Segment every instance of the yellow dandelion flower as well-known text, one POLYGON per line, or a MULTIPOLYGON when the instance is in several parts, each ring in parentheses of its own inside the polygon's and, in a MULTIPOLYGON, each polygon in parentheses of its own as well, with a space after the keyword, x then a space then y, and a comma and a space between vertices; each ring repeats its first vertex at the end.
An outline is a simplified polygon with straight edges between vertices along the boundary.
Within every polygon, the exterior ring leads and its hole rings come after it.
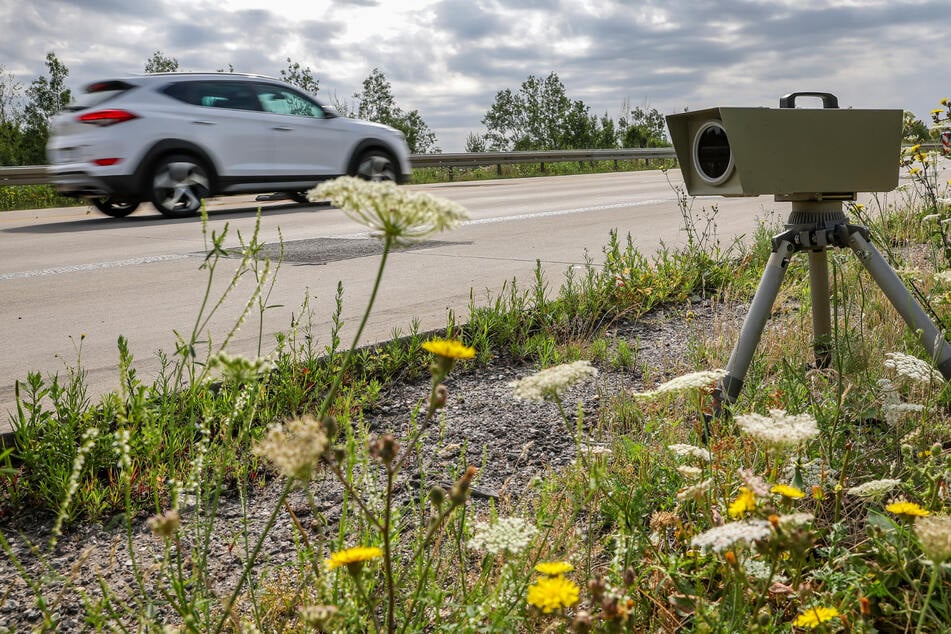
POLYGON ((908 517, 925 517, 930 515, 930 512, 916 503, 900 500, 887 505, 885 510, 896 515, 908 517))
POLYGON ((790 499, 800 499, 805 497, 805 493, 796 487, 782 484, 778 484, 771 487, 770 491, 775 494, 777 494, 790 499))
POLYGON ((556 561, 554 562, 540 562, 535 567, 536 571, 542 574, 550 577, 559 576, 572 571, 574 568, 572 564, 564 561, 556 561))
POLYGON ((942 98, 939 103, 942 105, 946 106, 951 105, 951 100, 948 99, 950 98, 942 98))
POLYGON ((347 566, 348 570, 352 572, 359 571, 360 566, 365 562, 383 555, 383 551, 377 547, 355 547, 336 552, 331 554, 330 558, 324 560, 328 571, 342 566, 347 566))
POLYGON ((746 487, 741 487, 739 496, 731 503, 728 509, 729 515, 734 518, 742 517, 746 513, 755 510, 756 506, 755 496, 752 490, 746 487))
POLYGON ((909 169, 909 174, 911 175, 915 175, 921 172, 920 168, 916 167, 911 167, 913 168, 909 169))
POLYGON ((939 114, 944 112, 944 109, 940 108, 937 108, 930 111, 930 114, 934 115, 935 114, 939 114))
POLYGON ((422 343, 422 347, 426 350, 441 357, 452 359, 470 359, 475 357, 476 352, 475 348, 467 346, 458 341, 443 339, 436 339, 422 343))
POLYGON ((529 604, 538 608, 544 613, 550 613, 554 611, 570 607, 578 602, 579 596, 579 587, 573 582, 561 576, 543 577, 528 587, 527 600, 529 604))
POLYGON ((916 154, 920 148, 922 146, 919 144, 915 144, 906 150, 907 154, 916 154))
POLYGON ((817 627, 821 624, 839 616, 837 609, 830 607, 813 607, 798 616, 794 622, 794 626, 811 629, 817 627))

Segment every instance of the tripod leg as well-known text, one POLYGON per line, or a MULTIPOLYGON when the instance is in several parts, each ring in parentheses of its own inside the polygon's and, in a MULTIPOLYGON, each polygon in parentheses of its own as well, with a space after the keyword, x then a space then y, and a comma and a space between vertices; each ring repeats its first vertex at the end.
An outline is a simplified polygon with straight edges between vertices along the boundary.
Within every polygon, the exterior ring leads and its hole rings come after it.
POLYGON ((774 249, 766 265, 743 326, 726 368, 726 374, 714 395, 714 409, 719 410, 722 402, 731 403, 735 401, 739 394, 757 346, 786 272, 790 258, 793 253, 793 244, 788 236, 784 235, 777 238, 774 244, 774 249))
POLYGON ((876 248, 858 231, 853 231, 848 237, 848 243, 886 296, 911 329, 919 333, 920 341, 931 356, 933 362, 946 380, 951 380, 951 347, 929 316, 904 285, 896 273, 876 248))
POLYGON ((827 250, 810 251, 808 257, 810 277, 810 289, 813 318, 813 329, 814 337, 813 344, 816 366, 820 368, 827 368, 831 362, 832 342, 832 331, 830 293, 829 287, 827 250))

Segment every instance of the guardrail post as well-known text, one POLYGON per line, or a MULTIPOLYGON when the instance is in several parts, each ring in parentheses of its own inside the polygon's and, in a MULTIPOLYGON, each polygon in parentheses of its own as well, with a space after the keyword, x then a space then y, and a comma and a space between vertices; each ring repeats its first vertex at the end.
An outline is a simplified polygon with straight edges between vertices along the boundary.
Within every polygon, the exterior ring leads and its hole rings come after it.
POLYGON ((448 171, 449 181, 453 183, 454 177, 454 171, 452 166, 448 166, 448 171))

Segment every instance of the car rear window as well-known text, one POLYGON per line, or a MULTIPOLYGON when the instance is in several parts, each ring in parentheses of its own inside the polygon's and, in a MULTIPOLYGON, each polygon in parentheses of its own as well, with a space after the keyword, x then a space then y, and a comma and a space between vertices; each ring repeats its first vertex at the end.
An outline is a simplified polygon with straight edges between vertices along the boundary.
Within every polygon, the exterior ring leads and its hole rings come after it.
POLYGON ((165 94, 175 99, 192 105, 219 108, 257 111, 261 109, 260 103, 248 83, 237 81, 183 81, 170 84, 162 89, 165 94))
POLYGON ((135 88, 135 85, 121 80, 107 80, 93 83, 89 85, 85 88, 84 92, 77 96, 75 100, 65 108, 69 111, 78 111, 93 107, 135 88))

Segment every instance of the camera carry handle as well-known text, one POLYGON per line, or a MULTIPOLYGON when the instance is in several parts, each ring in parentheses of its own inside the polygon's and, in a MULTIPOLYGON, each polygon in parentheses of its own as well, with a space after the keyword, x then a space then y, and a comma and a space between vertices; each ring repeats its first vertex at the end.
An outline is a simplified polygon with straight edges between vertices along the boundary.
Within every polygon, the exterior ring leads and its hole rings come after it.
POLYGON ((795 92, 785 95, 780 98, 780 108, 795 108, 795 101, 797 97, 816 97, 820 98, 824 109, 838 109, 838 100, 836 96, 830 93, 822 92, 815 92, 807 91, 805 92, 795 92))

